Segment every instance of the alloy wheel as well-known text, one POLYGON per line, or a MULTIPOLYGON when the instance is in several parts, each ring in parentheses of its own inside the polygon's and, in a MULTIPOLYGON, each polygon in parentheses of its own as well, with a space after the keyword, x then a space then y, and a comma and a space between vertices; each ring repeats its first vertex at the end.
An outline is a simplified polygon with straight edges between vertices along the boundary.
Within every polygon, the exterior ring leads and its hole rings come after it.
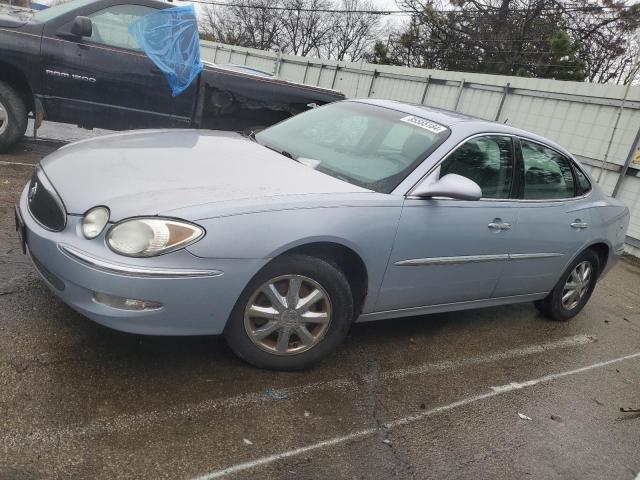
POLYGON ((591 263, 587 261, 583 261, 576 266, 569 276, 564 286, 562 294, 562 305, 567 310, 573 310, 580 302, 589 288, 593 271, 591 263))
POLYGON ((251 296, 245 309, 244 318, 245 331, 252 342, 262 350, 275 355, 293 355, 309 350, 320 342, 328 330, 331 320, 331 301, 325 289, 313 279, 300 275, 285 275, 270 280, 258 288, 251 296))
POLYGON ((9 123, 9 115, 6 107, 0 101, 0 135, 1 135, 7 130, 9 123))

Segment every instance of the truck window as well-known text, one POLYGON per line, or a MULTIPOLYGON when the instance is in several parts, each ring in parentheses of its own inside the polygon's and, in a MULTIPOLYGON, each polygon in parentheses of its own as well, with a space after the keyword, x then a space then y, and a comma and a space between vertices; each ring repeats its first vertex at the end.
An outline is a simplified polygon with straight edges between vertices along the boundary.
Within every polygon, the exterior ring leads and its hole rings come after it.
POLYGON ((43 23, 52 20, 73 10, 81 8, 94 2, 94 0, 74 0, 62 3, 52 7, 36 12, 33 16, 33 20, 43 23))
POLYGON ((97 43, 114 47, 136 50, 141 50, 136 41, 129 33, 128 29, 129 25, 140 18, 157 10, 154 8, 137 5, 116 5, 93 13, 88 17, 92 20, 93 33, 89 40, 97 43))

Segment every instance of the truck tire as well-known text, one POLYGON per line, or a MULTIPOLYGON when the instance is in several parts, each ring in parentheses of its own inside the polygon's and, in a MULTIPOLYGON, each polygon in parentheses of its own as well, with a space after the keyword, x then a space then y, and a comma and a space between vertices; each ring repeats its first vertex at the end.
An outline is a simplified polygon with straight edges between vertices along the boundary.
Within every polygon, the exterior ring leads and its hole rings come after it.
POLYGON ((4 152, 20 140, 26 131, 28 120, 28 113, 26 105, 20 95, 7 83, 0 81, 0 152, 4 152))

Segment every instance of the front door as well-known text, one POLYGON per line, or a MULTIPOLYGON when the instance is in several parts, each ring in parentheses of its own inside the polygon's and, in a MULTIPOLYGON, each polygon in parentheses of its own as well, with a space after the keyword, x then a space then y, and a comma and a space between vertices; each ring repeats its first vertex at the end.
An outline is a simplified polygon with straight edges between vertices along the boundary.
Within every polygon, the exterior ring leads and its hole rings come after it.
POLYGON ((147 6, 123 4, 100 9, 86 15, 91 19, 93 31, 91 37, 75 38, 69 35, 72 18, 64 25, 48 25, 42 42, 43 78, 47 116, 50 120, 72 123, 82 123, 82 126, 116 129, 189 126, 196 94, 196 82, 175 99, 164 76, 140 49, 128 30, 129 25, 143 16, 158 10, 147 6))
POLYGON ((467 177, 481 185, 483 199, 476 201, 466 201, 446 199, 419 199, 408 197, 404 205, 393 250, 375 310, 382 311, 487 299, 492 296, 507 261, 513 237, 518 227, 518 207, 509 200, 514 182, 514 143, 511 136, 485 135, 472 138, 460 146, 442 162, 427 181, 436 180, 444 175, 453 173, 467 177))

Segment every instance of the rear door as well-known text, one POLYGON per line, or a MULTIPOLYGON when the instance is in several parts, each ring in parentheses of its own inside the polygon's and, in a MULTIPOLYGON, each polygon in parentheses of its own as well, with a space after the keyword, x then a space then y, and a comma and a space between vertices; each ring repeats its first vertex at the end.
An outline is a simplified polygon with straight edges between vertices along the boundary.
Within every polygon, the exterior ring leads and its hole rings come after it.
POLYGON ((143 16, 156 11, 154 7, 134 4, 119 4, 101 8, 98 3, 81 12, 92 20, 93 33, 91 37, 79 38, 69 35, 73 18, 64 18, 65 23, 60 25, 55 22, 46 26, 42 46, 44 90, 48 119, 71 123, 79 123, 84 126, 117 129, 181 126, 189 126, 196 97, 196 82, 175 99, 164 76, 140 49, 135 40, 128 32, 129 25, 143 16))
POLYGON ((521 174, 520 210, 518 228, 514 233, 511 256, 496 290, 496 296, 503 296, 544 293, 552 289, 569 261, 580 251, 589 240, 591 218, 590 203, 583 198, 591 188, 583 174, 576 179, 576 167, 570 159, 549 146, 524 138, 520 140, 521 150, 521 164, 519 169, 521 174))

